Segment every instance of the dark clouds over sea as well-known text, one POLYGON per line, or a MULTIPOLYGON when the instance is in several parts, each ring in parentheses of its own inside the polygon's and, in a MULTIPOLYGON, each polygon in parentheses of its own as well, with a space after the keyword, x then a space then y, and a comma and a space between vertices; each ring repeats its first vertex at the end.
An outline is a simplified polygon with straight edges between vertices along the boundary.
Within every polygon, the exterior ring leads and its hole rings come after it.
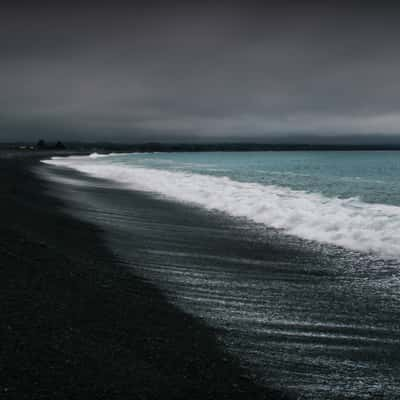
POLYGON ((3 7, 0 17, 0 140, 33 139, 41 135, 50 138, 62 137, 81 140, 259 140, 263 141, 303 137, 307 135, 350 137, 358 134, 395 135, 400 131, 400 93, 398 40, 400 36, 399 8, 389 3, 347 2, 293 2, 276 3, 238 2, 186 2, 107 3, 61 3, 11 4, 3 7))

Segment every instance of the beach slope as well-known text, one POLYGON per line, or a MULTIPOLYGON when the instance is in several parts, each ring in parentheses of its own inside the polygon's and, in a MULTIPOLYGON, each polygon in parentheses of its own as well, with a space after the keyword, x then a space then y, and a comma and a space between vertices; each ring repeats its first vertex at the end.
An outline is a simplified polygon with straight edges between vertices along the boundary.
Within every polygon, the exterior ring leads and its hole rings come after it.
POLYGON ((237 361, 223 352, 217 343, 213 330, 169 304, 159 290, 120 265, 103 243, 99 229, 63 213, 63 205, 46 192, 46 185, 31 170, 38 161, 38 156, 21 156, 3 153, 0 157, 0 207, 2 211, 2 221, 0 227, 0 308, 1 318, 0 397, 7 399, 45 399, 108 398, 154 399, 253 398, 282 398, 280 394, 271 392, 255 384, 239 366, 237 361))

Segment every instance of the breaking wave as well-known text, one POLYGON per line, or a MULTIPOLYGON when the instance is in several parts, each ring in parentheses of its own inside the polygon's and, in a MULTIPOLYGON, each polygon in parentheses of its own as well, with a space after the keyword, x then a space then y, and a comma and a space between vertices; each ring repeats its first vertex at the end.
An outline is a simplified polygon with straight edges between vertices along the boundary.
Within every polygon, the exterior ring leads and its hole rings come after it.
POLYGON ((132 165, 101 162, 96 161, 97 156, 87 157, 55 158, 42 162, 72 168, 95 177, 112 180, 129 189, 158 193, 172 199, 201 206, 209 210, 218 210, 236 217, 244 217, 252 221, 275 228, 304 239, 327 243, 358 251, 375 253, 385 257, 400 258, 400 207, 382 204, 366 203, 357 198, 330 198, 317 193, 293 190, 285 187, 237 181, 224 177, 137 167, 132 165))

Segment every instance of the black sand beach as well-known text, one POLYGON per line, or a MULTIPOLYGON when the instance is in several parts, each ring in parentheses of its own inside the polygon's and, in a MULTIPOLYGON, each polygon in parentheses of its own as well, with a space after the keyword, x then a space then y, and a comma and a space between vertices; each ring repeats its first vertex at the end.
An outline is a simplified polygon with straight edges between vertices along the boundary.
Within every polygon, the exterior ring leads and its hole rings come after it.
POLYGON ((147 398, 194 399, 243 398, 332 400, 378 398, 397 399, 399 391, 398 370, 400 357, 397 321, 400 317, 395 294, 387 285, 386 277, 397 276, 397 266, 344 249, 307 242, 260 225, 157 195, 135 190, 70 169, 38 163, 52 154, 20 152, 2 156, 0 161, 2 222, 0 243, 2 339, 0 393, 5 398, 41 399, 46 398, 147 398))
POLYGON ((237 361, 223 352, 216 341, 215 331, 168 303, 160 291, 119 264, 104 245, 98 228, 82 222, 64 213, 62 204, 45 193, 45 184, 30 170, 39 161, 37 156, 23 156, 3 153, 0 160, 1 189, 0 194, 0 205, 2 212, 0 252, 1 339, 0 378, 0 397, 6 399, 52 399, 103 398, 162 399, 243 398, 283 398, 282 394, 270 391, 253 383, 245 371, 240 368, 237 361))

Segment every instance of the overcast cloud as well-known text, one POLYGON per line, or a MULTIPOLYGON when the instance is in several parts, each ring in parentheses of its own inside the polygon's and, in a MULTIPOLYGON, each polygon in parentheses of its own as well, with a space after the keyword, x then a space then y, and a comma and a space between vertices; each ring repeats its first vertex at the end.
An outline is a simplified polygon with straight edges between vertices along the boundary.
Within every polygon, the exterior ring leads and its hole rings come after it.
POLYGON ((254 3, 209 5, 153 3, 147 6, 124 6, 110 3, 104 6, 60 4, 50 6, 5 6, 0 16, 0 140, 34 139, 41 135, 61 139, 138 141, 149 140, 229 140, 234 139, 267 141, 271 138, 304 135, 400 134, 400 90, 399 13, 397 8, 382 3, 340 6, 318 6, 312 3, 288 2, 278 8, 254 3))

